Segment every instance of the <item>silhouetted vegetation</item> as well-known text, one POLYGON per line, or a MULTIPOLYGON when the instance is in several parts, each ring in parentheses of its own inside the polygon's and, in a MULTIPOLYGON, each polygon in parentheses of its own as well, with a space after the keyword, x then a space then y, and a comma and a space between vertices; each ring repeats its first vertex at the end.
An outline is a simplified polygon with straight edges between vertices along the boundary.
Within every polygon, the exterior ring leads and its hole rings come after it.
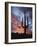
POLYGON ((32 38, 32 34, 28 35, 30 34, 26 34, 26 36, 24 33, 18 34, 20 33, 11 33, 11 39, 26 39, 24 38, 28 39, 26 38, 32 38))

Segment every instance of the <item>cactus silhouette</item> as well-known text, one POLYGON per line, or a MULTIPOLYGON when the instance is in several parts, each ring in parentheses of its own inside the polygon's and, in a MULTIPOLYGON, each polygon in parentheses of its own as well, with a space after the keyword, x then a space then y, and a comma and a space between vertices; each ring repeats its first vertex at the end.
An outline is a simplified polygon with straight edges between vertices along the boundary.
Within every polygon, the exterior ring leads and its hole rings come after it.
POLYGON ((24 28, 24 34, 26 35, 26 28, 28 28, 28 17, 24 16, 24 24, 23 24, 23 18, 22 18, 22 24, 21 25, 24 28), (26 22, 27 21, 27 22, 26 22), (26 24, 27 23, 27 24, 26 24))

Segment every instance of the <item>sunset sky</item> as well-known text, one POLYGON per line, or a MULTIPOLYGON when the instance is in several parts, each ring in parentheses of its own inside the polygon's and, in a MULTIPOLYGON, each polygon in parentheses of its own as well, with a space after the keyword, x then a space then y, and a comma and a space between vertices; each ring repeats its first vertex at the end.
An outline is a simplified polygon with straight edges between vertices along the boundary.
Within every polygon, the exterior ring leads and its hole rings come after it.
MULTIPOLYGON (((29 24, 29 27, 28 28, 30 29, 30 31, 32 31, 32 8, 28 8, 28 7, 11 7, 11 15, 13 17, 13 16, 16 16, 15 18, 17 18, 14 21, 17 21, 17 23, 19 23, 21 26, 22 18, 23 18, 23 25, 26 22, 26 25, 27 25, 27 18, 26 21, 25 21, 25 16, 26 16, 26 18, 28 17, 28 24, 29 24), (24 21, 25 21, 25 22, 24 21)), ((24 29, 22 28, 22 25, 21 28, 22 30, 20 30, 24 32, 24 29)), ((11 20, 13 24, 13 21, 11 20)), ((16 23, 16 22, 14 22, 14 23, 16 23)), ((17 25, 17 24, 14 24, 17 25)), ((13 25, 12 25, 13 26, 13 25)), ((18 29, 18 28, 17 28, 18 29)), ((16 31, 17 31, 17 30, 16 31)))

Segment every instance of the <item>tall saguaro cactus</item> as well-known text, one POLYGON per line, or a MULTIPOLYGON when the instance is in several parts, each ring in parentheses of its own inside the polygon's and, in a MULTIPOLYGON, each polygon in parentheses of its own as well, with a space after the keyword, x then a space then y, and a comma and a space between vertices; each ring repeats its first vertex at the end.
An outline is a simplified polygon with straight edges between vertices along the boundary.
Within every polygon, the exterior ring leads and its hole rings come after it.
POLYGON ((24 15, 24 23, 23 21, 23 17, 22 20, 22 26, 24 29, 24 33, 26 36, 26 31, 28 27, 28 17, 24 15))

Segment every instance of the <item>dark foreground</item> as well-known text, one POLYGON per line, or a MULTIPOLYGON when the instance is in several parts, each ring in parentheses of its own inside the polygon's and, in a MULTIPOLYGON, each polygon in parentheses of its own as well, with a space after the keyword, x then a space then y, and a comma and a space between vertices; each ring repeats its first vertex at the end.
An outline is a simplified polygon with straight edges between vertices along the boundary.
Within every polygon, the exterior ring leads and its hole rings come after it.
POLYGON ((32 34, 23 34, 25 33, 21 34, 15 33, 11 33, 11 39, 23 39, 32 38, 32 34))

